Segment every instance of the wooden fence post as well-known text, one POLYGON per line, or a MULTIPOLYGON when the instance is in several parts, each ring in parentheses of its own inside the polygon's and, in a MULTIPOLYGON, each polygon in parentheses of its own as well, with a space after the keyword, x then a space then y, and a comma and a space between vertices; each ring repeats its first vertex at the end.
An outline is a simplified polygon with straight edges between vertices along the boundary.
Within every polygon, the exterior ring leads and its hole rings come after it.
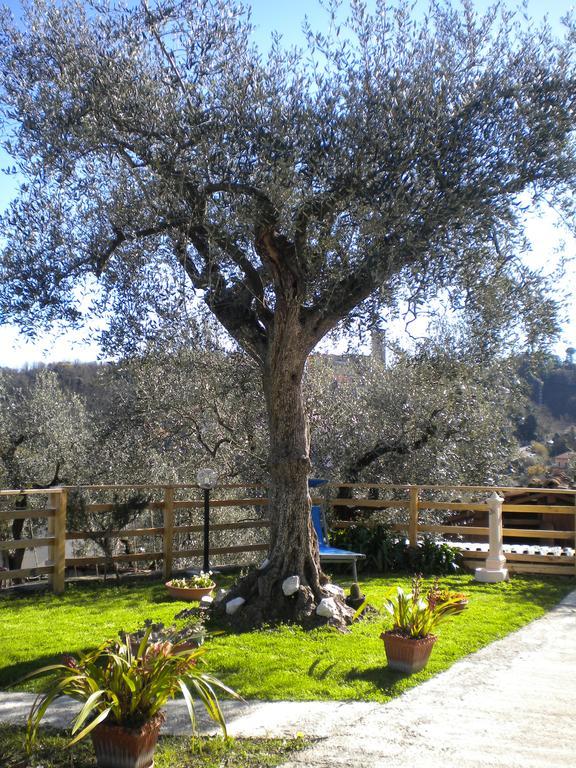
POLYGON ((409 507, 409 513, 410 517, 409 522, 409 547, 417 547, 418 524, 419 502, 419 490, 418 486, 410 486, 409 507))
MULTIPOLYGON (((574 518, 574 527, 575 537, 573 547, 574 545, 575 556, 574 560, 575 560, 574 564, 575 574, 576 577, 576 513, 575 511, 574 518)), ((576 496, 575 494, 574 501, 575 507, 576 505, 576 496)))
POLYGON ((169 580, 172 576, 173 562, 173 540, 174 518, 174 486, 166 486, 164 492, 163 517, 163 575, 165 580, 169 580))
POLYGON ((51 579, 52 589, 55 594, 62 594, 65 589, 66 543, 66 522, 67 500, 67 489, 60 488, 50 493, 51 505, 54 514, 49 519, 49 531, 53 537, 52 549, 52 566, 53 570, 51 579))

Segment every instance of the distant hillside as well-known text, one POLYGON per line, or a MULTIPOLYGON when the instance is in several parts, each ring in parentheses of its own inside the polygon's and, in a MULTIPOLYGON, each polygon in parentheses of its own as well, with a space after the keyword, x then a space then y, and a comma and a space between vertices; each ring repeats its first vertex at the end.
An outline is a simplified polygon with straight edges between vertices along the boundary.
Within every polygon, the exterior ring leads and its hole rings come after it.
POLYGON ((574 362, 574 349, 568 348, 565 361, 550 355, 538 360, 526 358, 519 360, 518 374, 526 383, 530 398, 524 415, 517 424, 516 435, 521 445, 527 445, 533 441, 543 441, 547 446, 551 457, 568 450, 574 450, 574 441, 572 437, 576 427, 576 366, 574 362))
POLYGON ((97 411, 100 407, 105 405, 107 394, 101 380, 102 373, 109 367, 109 363, 85 362, 59 362, 45 365, 41 363, 27 366, 19 370, 3 368, 3 372, 9 372, 12 386, 25 388, 33 382, 38 372, 45 369, 53 371, 57 374, 64 391, 71 391, 82 396, 85 400, 90 410, 97 411))
POLYGON ((576 422, 576 366, 573 364, 565 364, 560 367, 554 369, 542 378, 542 404, 546 406, 554 417, 564 417, 576 422))

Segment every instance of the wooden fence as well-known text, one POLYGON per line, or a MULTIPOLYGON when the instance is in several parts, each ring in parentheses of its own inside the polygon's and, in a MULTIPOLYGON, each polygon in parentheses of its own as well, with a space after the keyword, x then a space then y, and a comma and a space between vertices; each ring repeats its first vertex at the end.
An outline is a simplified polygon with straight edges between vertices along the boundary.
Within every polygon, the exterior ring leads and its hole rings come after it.
MULTIPOLYGON (((180 510, 203 509, 202 498, 177 498, 184 493, 200 493, 195 485, 102 485, 52 488, 45 490, 0 490, 0 502, 14 505, 0 511, 0 523, 18 519, 46 520, 46 536, 0 541, 0 551, 32 548, 47 546, 51 554, 45 566, 2 571, 0 578, 4 580, 47 575, 56 594, 63 592, 66 569, 140 561, 162 561, 164 578, 169 578, 177 558, 201 558, 203 551, 201 547, 178 549, 173 544, 180 534, 200 534, 203 529, 202 523, 181 524, 176 519, 180 510), (151 550, 100 556, 66 556, 66 541, 94 540, 98 532, 84 530, 66 531, 66 513, 69 493, 80 491, 90 495, 146 492, 156 497, 147 502, 146 509, 161 511, 162 524, 149 527, 126 527, 100 532, 110 539, 150 538, 161 541, 161 546, 151 550), (23 509, 15 504, 25 496, 37 502, 35 508, 23 509)), ((524 490, 533 494, 551 495, 550 489, 527 489, 479 486, 455 486, 359 484, 329 483, 313 491, 324 495, 313 498, 314 502, 323 504, 330 515, 333 527, 345 527, 354 523, 337 519, 345 509, 371 513, 370 526, 384 515, 392 530, 405 534, 411 546, 416 546, 420 535, 427 534, 449 537, 452 543, 463 547, 462 541, 488 541, 488 525, 450 524, 449 520, 430 522, 430 515, 469 514, 489 513, 486 498, 495 491, 503 495, 524 490), (336 489, 346 489, 352 498, 340 498, 336 489)), ((506 553, 507 567, 512 572, 542 573, 576 575, 576 559, 573 549, 576 545, 576 489, 568 490, 554 489, 554 495, 567 499, 563 504, 503 504, 503 512, 507 521, 517 516, 525 527, 505 525, 503 531, 504 540, 527 540, 548 543, 563 542, 562 551, 506 553), (566 525, 558 529, 545 524, 552 514, 555 520, 566 518, 566 525), (528 527, 526 515, 530 515, 532 527, 528 527)), ((220 485, 217 490, 220 497, 210 498, 211 532, 261 531, 271 525, 265 517, 219 522, 218 512, 229 509, 264 508, 267 504, 264 485, 220 485)), ((268 550, 267 536, 264 541, 210 546, 210 556, 263 553, 268 550)), ((480 566, 487 553, 473 548, 463 553, 468 567, 480 566)), ((88 513, 111 512, 114 503, 90 502, 85 509, 88 513)))
MULTIPOLYGON (((420 534, 429 534, 452 539, 449 543, 462 547, 465 565, 470 568, 479 567, 488 555, 481 544, 488 541, 489 525, 479 525, 426 522, 432 512, 437 518, 441 512, 448 517, 453 513, 468 513, 471 519, 483 512, 488 517, 487 498, 496 491, 505 499, 502 509, 504 518, 503 543, 515 542, 517 551, 506 551, 506 566, 510 572, 543 573, 576 576, 576 489, 557 489, 474 486, 450 486, 414 485, 396 486, 366 483, 362 484, 331 484, 326 487, 325 503, 333 510, 333 527, 346 527, 355 523, 338 519, 339 510, 351 508, 372 513, 383 511, 389 512, 387 521, 393 531, 405 534, 411 546, 416 546, 420 534), (562 504, 530 504, 506 503, 506 495, 517 495, 522 492, 546 498, 552 495, 564 499, 562 504), (337 498, 334 493, 335 487, 350 490, 354 498, 337 498), (557 550, 554 552, 531 552, 526 540, 537 544, 544 550, 557 550), (559 527, 553 527, 546 523, 552 516, 566 521, 559 527), (389 522, 400 514, 404 518, 397 522, 389 522), (366 493, 389 498, 370 498, 366 493), (438 500, 439 496, 453 500, 438 500)), ((374 524, 371 518, 366 524, 374 524)))
MULTIPOLYGON (((203 524, 176 524, 175 519, 180 510, 203 510, 204 502, 199 498, 176 499, 177 492, 199 492, 198 485, 91 485, 92 486, 62 487, 45 490, 18 490, 0 491, 0 500, 32 496, 45 499, 42 509, 0 509, 0 523, 22 518, 47 519, 48 536, 0 541, 0 550, 28 549, 47 546, 51 554, 46 566, 0 571, 0 580, 4 581, 47 574, 56 593, 63 592, 66 568, 76 569, 97 566, 111 567, 116 564, 143 561, 163 561, 162 574, 166 579, 172 575, 174 560, 178 558, 200 558, 204 552, 201 547, 174 549, 174 542, 178 535, 203 532, 203 524), (161 511, 162 524, 157 526, 112 528, 104 530, 66 530, 66 513, 69 494, 79 492, 92 495, 131 493, 144 493, 160 497, 146 503, 146 509, 161 511), (115 554, 110 555, 66 556, 66 541, 93 541, 99 538, 126 540, 144 538, 161 539, 161 548, 115 554)), ((253 493, 248 497, 244 494, 230 498, 211 498, 210 503, 211 519, 210 532, 268 529, 270 524, 267 519, 254 519, 218 522, 218 511, 232 507, 237 509, 265 507, 268 502, 266 496, 255 496, 256 491, 265 492, 265 486, 253 484, 249 485, 222 485, 217 489, 221 494, 241 491, 253 493)), ((267 535, 266 541, 259 543, 239 543, 231 545, 210 547, 210 556, 235 555, 268 551, 267 535)), ((86 513, 107 513, 113 510, 114 502, 92 502, 85 505, 86 513)))
POLYGON ((65 557, 67 492, 65 488, 54 488, 46 490, 8 490, 0 491, 0 500, 13 504, 9 509, 0 511, 0 521, 40 519, 46 520, 47 535, 41 538, 30 537, 21 539, 0 541, 0 551, 25 549, 43 546, 48 546, 52 553, 51 562, 43 566, 7 570, 0 573, 0 579, 5 580, 39 576, 46 573, 51 581, 53 591, 58 594, 64 591, 66 561, 65 557), (31 497, 35 500, 43 500, 43 504, 40 508, 26 509, 15 505, 24 497, 31 497))

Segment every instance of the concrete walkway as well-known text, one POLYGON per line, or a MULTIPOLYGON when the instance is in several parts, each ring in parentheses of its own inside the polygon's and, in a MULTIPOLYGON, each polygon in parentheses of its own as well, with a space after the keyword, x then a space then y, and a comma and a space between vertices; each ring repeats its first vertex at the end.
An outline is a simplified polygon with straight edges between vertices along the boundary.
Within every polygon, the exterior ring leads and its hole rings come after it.
POLYGON ((340 766, 412 768, 449 768, 573 768, 576 761, 576 730, 573 723, 576 706, 576 591, 541 619, 455 664, 448 670, 387 704, 376 707, 353 722, 343 720, 339 734, 299 754, 282 768, 336 768, 340 766))
MULTIPOLYGON (((576 591, 541 619, 455 664, 448 670, 387 704, 366 702, 223 702, 229 735, 242 737, 293 736, 299 733, 320 739, 312 747, 294 756, 283 768, 336 768, 340 766, 412 768, 419 766, 426 768, 521 768, 573 768, 576 758, 576 730, 573 723, 576 706, 576 591)), ((33 694, 0 693, 0 722, 24 722, 33 694)), ((169 702, 164 732, 189 734, 188 716, 181 702, 169 702)), ((78 705, 61 701, 50 709, 44 722, 64 728, 78 705)), ((198 707, 201 733, 217 732, 198 707)))

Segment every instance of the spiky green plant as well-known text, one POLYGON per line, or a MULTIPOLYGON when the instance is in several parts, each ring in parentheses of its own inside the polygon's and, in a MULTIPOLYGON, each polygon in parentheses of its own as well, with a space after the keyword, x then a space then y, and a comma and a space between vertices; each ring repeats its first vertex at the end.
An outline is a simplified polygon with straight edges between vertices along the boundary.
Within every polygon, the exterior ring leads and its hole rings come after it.
POLYGON ((137 728, 160 713, 167 701, 181 692, 186 703, 193 731, 196 727, 193 693, 201 700, 209 716, 220 725, 226 735, 225 721, 215 690, 217 688, 236 698, 240 697, 214 676, 199 670, 205 648, 181 649, 169 641, 150 642, 150 627, 136 647, 129 634, 119 641, 105 643, 97 648, 78 657, 66 656, 62 663, 43 667, 23 679, 28 679, 52 672, 47 685, 36 698, 28 716, 26 745, 29 752, 35 742, 39 725, 49 706, 59 697, 68 696, 85 704, 73 721, 71 745, 79 741, 106 719, 109 724, 132 728, 137 728))
POLYGON ((386 597, 384 607, 392 617, 393 621, 392 631, 414 639, 423 638, 432 634, 438 625, 448 617, 460 612, 459 599, 453 598, 441 603, 430 602, 421 595, 421 577, 415 577, 412 582, 412 592, 406 593, 401 587, 397 587, 397 595, 395 600, 386 597))

